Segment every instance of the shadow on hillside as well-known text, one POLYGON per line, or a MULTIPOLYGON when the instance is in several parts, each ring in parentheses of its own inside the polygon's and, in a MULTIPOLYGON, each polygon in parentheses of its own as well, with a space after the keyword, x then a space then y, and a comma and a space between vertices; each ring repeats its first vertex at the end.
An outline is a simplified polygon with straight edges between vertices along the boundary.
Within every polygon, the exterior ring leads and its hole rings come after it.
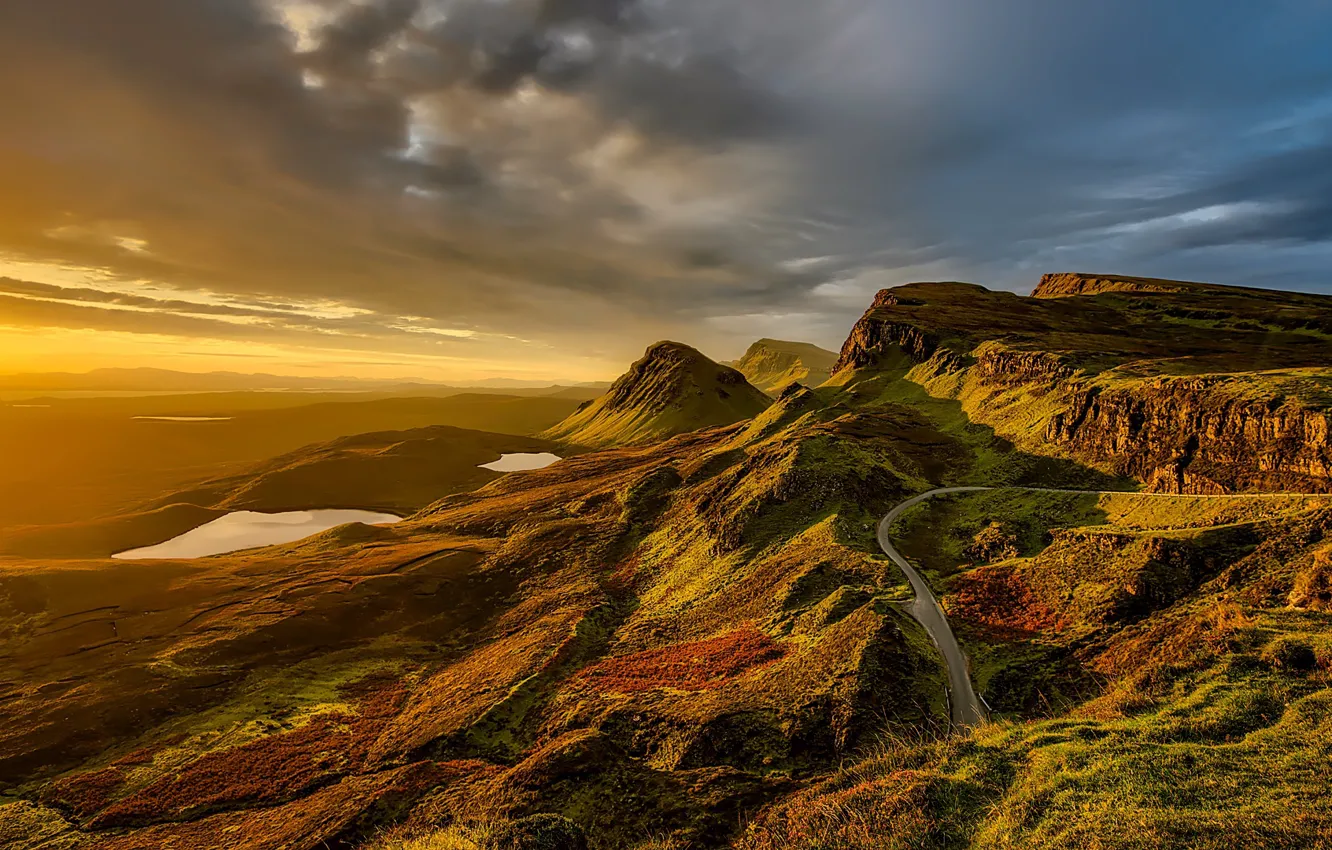
POLYGON ((842 386, 827 386, 817 390, 827 403, 865 411, 905 409, 919 415, 930 426, 930 430, 951 444, 943 456, 959 461, 955 467, 940 463, 940 441, 915 439, 906 434, 896 447, 917 464, 927 482, 934 486, 1027 486, 1095 490, 1135 490, 1136 482, 1109 474, 1069 458, 1034 453, 1021 449, 990 426, 973 421, 966 413, 960 401, 930 395, 924 387, 907 379, 902 368, 873 373, 842 386))

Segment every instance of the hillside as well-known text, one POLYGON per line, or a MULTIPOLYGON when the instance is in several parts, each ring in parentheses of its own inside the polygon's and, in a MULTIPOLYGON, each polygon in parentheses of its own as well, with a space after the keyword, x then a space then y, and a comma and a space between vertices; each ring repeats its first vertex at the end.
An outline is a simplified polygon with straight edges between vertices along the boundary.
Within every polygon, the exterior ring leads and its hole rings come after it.
POLYGON ((913 555, 934 564, 933 582, 945 588, 944 604, 972 659, 974 680, 1000 719, 969 736, 893 746, 787 798, 752 821, 735 850, 906 850, 910 848, 1139 848, 1326 847, 1332 816, 1323 779, 1332 744, 1332 632, 1328 620, 1332 498, 1089 496, 997 492, 933 502, 905 521, 896 534, 914 542, 913 555))
MULTIPOLYGON (((747 417, 642 443, 594 451, 446 496, 394 527, 345 526, 295 544, 187 562, 0 559, 0 622, 9 666, 0 716, 0 840, 18 847, 211 848, 222 834, 237 848, 464 848, 562 846, 609 850, 809 850, 1322 847, 1332 827, 1325 775, 1332 748, 1332 495, 1215 495, 1216 490, 1332 490, 1326 459, 1328 347, 1318 298, 1208 286, 1099 291, 1104 276, 1027 298, 964 284, 916 284, 882 292, 848 336, 836 375, 823 387, 789 386, 747 417), (906 606, 913 592, 876 542, 877 520, 913 494, 960 484, 1001 488, 939 498, 908 510, 886 533, 928 578, 970 660, 971 678, 993 719, 975 730, 952 728, 943 659, 906 606)), ((678 387, 711 388, 721 368, 682 345, 659 344, 607 393, 645 411, 678 387)))
POLYGON ((763 338, 753 343, 739 360, 731 364, 743 374, 751 384, 770 394, 775 394, 791 383, 798 382, 806 386, 817 386, 828 379, 838 358, 838 354, 808 343, 763 338))
POLYGON ((553 425, 577 409, 579 399, 468 393, 439 398, 342 396, 338 394, 237 393, 133 398, 50 399, 48 406, 27 408, 0 407, 0 442, 6 449, 0 468, 0 535, 19 526, 81 523, 149 508, 164 496, 202 481, 245 473, 252 465, 307 445, 370 432, 411 429, 441 425, 513 435, 529 435, 553 425), (203 417, 199 422, 144 417, 203 417))
POLYGON ((10 637, 12 698, 0 710, 0 774, 21 785, 28 802, 0 813, 12 836, 29 827, 110 848, 211 847, 223 831, 240 847, 353 845, 391 818, 427 825, 482 810, 507 819, 550 810, 573 813, 600 834, 597 847, 624 847, 653 832, 675 832, 711 847, 727 838, 744 812, 793 788, 792 775, 823 770, 871 741, 883 722, 903 731, 937 724, 945 711, 938 664, 926 635, 887 601, 905 592, 899 575, 884 569, 866 529, 891 501, 938 475, 937 460, 961 449, 902 408, 868 416, 797 389, 750 422, 688 433, 655 444, 580 455, 541 471, 508 475, 472 493, 450 495, 412 520, 387 528, 344 527, 299 544, 190 562, 0 561, 0 583, 16 602, 0 622, 10 637))
POLYGON ((552 452, 559 446, 547 440, 444 426, 432 426, 404 431, 371 432, 308 446, 265 462, 237 476, 206 482, 194 489, 172 496, 171 500, 239 510, 278 511, 325 507, 342 507, 410 514, 445 496, 481 486, 503 474, 479 466, 497 460, 503 454, 552 452))
POLYGON ((1032 298, 961 283, 921 283, 882 291, 852 331, 840 355, 834 382, 859 395, 886 391, 894 399, 913 394, 935 405, 951 400, 958 414, 1035 453, 1073 459, 1169 492, 1236 492, 1250 489, 1324 491, 1332 487, 1332 445, 1328 438, 1332 390, 1332 298, 1218 286, 1154 281, 1145 288, 1132 279, 1048 277, 1032 298))
POLYGON ((739 371, 716 363, 687 345, 670 341, 652 344, 641 358, 600 397, 584 405, 565 420, 539 435, 545 438, 591 447, 621 446, 648 443, 673 435, 703 428, 727 425, 755 416, 768 406, 772 400, 747 382, 739 371))
POLYGON ((238 473, 206 481, 161 498, 133 512, 75 523, 0 528, 0 554, 56 558, 105 557, 120 551, 169 539, 225 512, 239 510, 274 512, 327 508, 351 508, 408 515, 445 496, 477 488, 503 474, 480 467, 507 453, 568 451, 546 440, 441 425, 402 431, 372 432, 310 445, 251 466, 238 473))

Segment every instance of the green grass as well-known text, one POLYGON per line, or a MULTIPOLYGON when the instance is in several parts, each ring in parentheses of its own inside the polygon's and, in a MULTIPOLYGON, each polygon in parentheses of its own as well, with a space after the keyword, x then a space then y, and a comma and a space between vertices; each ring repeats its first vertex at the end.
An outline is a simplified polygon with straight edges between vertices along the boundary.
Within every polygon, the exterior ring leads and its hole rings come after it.
POLYGON ((627 446, 655 442, 683 432, 732 424, 761 414, 772 400, 745 380, 739 371, 717 364, 687 345, 661 341, 650 347, 644 357, 632 364, 604 395, 591 401, 540 435, 546 438, 589 447, 627 446))
MULTIPOLYGON (((968 645, 980 689, 1005 669, 1050 692, 1032 720, 1010 712, 966 737, 941 742, 896 740, 875 755, 767 809, 736 845, 744 850, 856 850, 862 848, 1035 848, 1039 850, 1266 847, 1328 847, 1332 841, 1332 803, 1325 791, 1332 747, 1332 615, 1318 607, 1287 607, 1285 591, 1325 560, 1320 530, 1332 527, 1332 501, 1290 498, 1215 500, 1120 495, 1089 497, 994 492, 959 496, 906 518, 898 533, 929 528, 943 545, 930 556, 923 531, 914 554, 945 573, 967 533, 995 515, 1009 515, 1034 533, 1055 530, 1054 540, 992 569, 1039 570, 1029 578, 1084 590, 1141 540, 1174 538, 1214 555, 1216 576, 1142 618, 1017 639, 978 632, 964 620, 953 625, 968 645), (1060 549, 1059 525, 1115 536, 1111 549, 1060 549), (1084 665, 1084 689, 1058 693, 1084 665), (1223 542, 1237 534, 1249 542, 1227 549, 1223 542)), ((946 583, 955 590, 968 572, 946 583)))
POLYGON ((757 341, 751 345, 742 358, 733 364, 755 386, 774 396, 791 383, 798 382, 808 387, 817 386, 827 380, 838 357, 837 353, 806 343, 769 339, 765 338, 757 341))

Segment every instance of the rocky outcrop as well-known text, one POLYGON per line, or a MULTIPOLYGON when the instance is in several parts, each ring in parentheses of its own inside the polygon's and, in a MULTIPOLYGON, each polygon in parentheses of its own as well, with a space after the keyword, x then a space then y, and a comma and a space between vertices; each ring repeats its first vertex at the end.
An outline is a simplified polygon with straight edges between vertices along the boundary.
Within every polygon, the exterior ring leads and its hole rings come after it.
POLYGON ((1076 385, 1070 389, 1067 409, 1051 418, 1044 434, 1047 441, 1066 447, 1081 459, 1109 466, 1114 472, 1139 478, 1157 492, 1220 493, 1257 489, 1302 492, 1332 491, 1332 444, 1329 440, 1329 414, 1277 397, 1262 399, 1243 393, 1234 378, 1212 377, 1160 379, 1120 389, 1076 385))
POLYGON ((898 347, 915 361, 922 362, 928 360, 938 346, 938 339, 915 325, 888 320, 875 314, 875 310, 882 306, 878 300, 886 296, 891 299, 891 293, 885 290, 876 297, 875 305, 854 325, 840 352, 839 358, 833 369, 834 373, 847 368, 857 369, 872 366, 892 347, 898 347))
POLYGON ((997 345, 989 345, 978 348, 975 370, 989 381, 1007 384, 1060 381, 1070 378, 1075 372, 1074 368, 1057 355, 1041 351, 1021 351, 997 345))
POLYGON ((1313 493, 1332 490, 1332 449, 1329 445, 1328 367, 1332 366, 1332 348, 1311 337, 1332 312, 1332 298, 1159 279, 1067 273, 1045 275, 1030 299, 955 282, 919 283, 881 291, 849 334, 836 367, 840 370, 874 370, 889 366, 889 353, 916 363, 906 378, 961 403, 966 416, 1029 452, 1067 457, 1109 472, 1138 479, 1155 491, 1203 494, 1263 489, 1313 493), (1132 293, 1135 297, 1081 299, 1105 293, 1132 293))
POLYGON ((1032 296, 1038 298, 1055 298, 1116 292, 1145 292, 1164 293, 1182 292, 1210 288, 1204 284, 1136 277, 1094 275, 1082 273, 1053 273, 1043 275, 1032 296))

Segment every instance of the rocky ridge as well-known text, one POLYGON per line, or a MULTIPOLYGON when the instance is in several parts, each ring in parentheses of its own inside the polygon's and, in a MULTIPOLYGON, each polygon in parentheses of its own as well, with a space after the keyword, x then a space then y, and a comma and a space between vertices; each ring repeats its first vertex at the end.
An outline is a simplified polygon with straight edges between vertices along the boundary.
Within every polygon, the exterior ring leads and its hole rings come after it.
POLYGON ((1030 299, 958 283, 920 283, 880 292, 844 343, 837 365, 841 382, 855 382, 854 373, 897 368, 939 395, 960 401, 967 416, 1031 451, 1070 457, 1165 492, 1207 493, 1273 490, 1321 492, 1332 490, 1332 445, 1328 438, 1332 393, 1332 338, 1321 329, 1332 314, 1332 298, 1172 281, 1063 274, 1045 276, 1030 299))

